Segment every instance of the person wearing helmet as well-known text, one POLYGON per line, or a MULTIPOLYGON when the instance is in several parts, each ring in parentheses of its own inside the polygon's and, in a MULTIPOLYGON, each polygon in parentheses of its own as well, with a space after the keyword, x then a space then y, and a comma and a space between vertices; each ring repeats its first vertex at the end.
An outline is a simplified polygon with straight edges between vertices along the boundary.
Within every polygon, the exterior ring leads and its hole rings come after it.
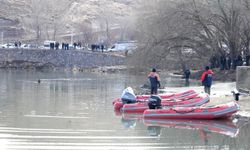
POLYGON ((148 74, 148 77, 150 82, 151 90, 151 94, 157 94, 158 92, 158 87, 162 86, 160 84, 160 78, 158 73, 157 73, 155 68, 151 69, 153 70, 148 74))

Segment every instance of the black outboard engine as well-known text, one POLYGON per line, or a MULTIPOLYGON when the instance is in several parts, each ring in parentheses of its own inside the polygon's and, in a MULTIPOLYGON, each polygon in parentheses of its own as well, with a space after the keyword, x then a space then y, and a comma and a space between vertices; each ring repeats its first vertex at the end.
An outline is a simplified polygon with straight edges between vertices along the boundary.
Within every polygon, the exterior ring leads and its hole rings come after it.
POLYGON ((160 97, 156 95, 153 95, 149 98, 148 103, 149 109, 160 109, 161 107, 161 98, 160 97))

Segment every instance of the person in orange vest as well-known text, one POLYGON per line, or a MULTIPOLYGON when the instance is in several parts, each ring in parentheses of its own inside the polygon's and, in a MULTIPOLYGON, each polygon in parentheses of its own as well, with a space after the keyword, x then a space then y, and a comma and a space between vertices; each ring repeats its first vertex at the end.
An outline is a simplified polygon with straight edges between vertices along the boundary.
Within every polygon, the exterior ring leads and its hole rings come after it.
POLYGON ((160 78, 158 73, 157 73, 155 68, 151 69, 153 70, 148 74, 148 77, 150 82, 151 90, 151 94, 157 94, 158 92, 158 87, 162 86, 160 84, 160 78))
POLYGON ((212 77, 214 73, 213 72, 209 67, 210 66, 206 66, 205 69, 205 70, 202 75, 201 78, 202 86, 203 84, 205 93, 208 93, 210 95, 211 90, 212 80, 213 80, 212 77))

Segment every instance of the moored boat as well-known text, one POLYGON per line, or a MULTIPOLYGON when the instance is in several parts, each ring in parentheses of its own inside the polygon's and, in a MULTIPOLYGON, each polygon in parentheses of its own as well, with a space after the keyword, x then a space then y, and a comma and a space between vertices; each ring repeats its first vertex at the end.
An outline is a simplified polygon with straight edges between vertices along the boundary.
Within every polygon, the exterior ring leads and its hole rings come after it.
MULTIPOLYGON (((164 107, 174 107, 178 106, 185 107, 189 107, 200 106, 204 104, 209 102, 210 98, 209 95, 205 94, 199 94, 198 96, 194 97, 189 97, 188 99, 184 100, 175 99, 163 100, 161 102, 161 106, 164 107)), ((139 102, 141 103, 124 104, 121 109, 122 112, 129 113, 142 113, 147 109, 149 109, 148 103, 146 102, 139 102)))
MULTIPOLYGON (((187 90, 187 91, 175 93, 168 93, 162 94, 158 94, 158 97, 159 95, 161 99, 183 99, 187 98, 187 97, 192 95, 195 96, 193 95, 198 95, 198 93, 197 93, 193 90, 187 90)), ((150 97, 152 95, 136 95, 136 100, 141 102, 143 101, 147 101, 150 97)), ((117 98, 113 101, 113 105, 117 102, 122 102, 122 99, 121 98, 117 98)))
MULTIPOLYGON (((158 95, 162 100, 163 101, 174 101, 178 99, 178 101, 183 101, 191 99, 197 96, 198 96, 198 92, 197 94, 194 90, 189 90, 187 91, 178 93, 174 93, 162 94, 158 95)), ((136 99, 135 105, 137 103, 144 103, 148 102, 148 98, 149 99, 151 95, 137 95, 135 99, 136 99)), ((122 102, 121 98, 118 98, 113 101, 114 109, 115 110, 119 110, 123 107, 124 103, 122 102)))
POLYGON ((229 103, 217 105, 216 106, 204 107, 175 107, 159 109, 148 109, 144 111, 143 116, 146 119, 209 119, 226 118, 230 117, 239 110, 239 105, 235 102, 229 102, 229 103))

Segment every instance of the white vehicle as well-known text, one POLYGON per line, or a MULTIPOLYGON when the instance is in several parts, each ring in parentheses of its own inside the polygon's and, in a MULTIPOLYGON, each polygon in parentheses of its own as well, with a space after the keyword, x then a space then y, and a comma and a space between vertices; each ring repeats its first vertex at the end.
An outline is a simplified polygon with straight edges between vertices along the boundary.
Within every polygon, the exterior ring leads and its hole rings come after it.
POLYGON ((132 41, 130 42, 125 42, 115 43, 112 47, 107 50, 109 51, 131 51, 136 49, 137 48, 136 43, 137 42, 132 41))
POLYGON ((12 43, 9 43, 1 45, 1 48, 7 48, 12 49, 17 47, 14 46, 16 45, 12 43))
POLYGON ((46 49, 50 49, 50 45, 52 42, 55 46, 56 42, 57 41, 47 41, 49 40, 45 41, 44 42, 43 48, 46 49))

